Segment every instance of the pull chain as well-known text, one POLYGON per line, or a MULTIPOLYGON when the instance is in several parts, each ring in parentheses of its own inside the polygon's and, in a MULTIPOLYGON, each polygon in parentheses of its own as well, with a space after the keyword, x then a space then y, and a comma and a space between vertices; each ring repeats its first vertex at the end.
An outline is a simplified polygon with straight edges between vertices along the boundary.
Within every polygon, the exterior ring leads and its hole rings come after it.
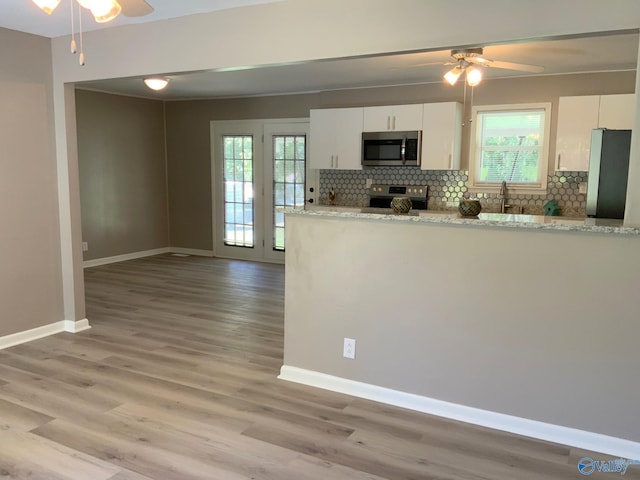
POLYGON ((462 127, 463 127, 467 126, 465 121, 467 109, 466 108, 467 85, 466 79, 464 79, 463 84, 463 116, 462 127))
POLYGON ((80 45, 79 65, 83 66, 85 65, 85 59, 83 47, 83 42, 82 21, 82 9, 79 3, 78 5, 79 27, 80 45))
POLYGON ((74 7, 73 9, 74 0, 70 0, 70 4, 71 24, 71 37, 72 37, 71 41, 70 48, 72 54, 76 54, 77 52, 77 47, 75 38, 74 23, 74 7))

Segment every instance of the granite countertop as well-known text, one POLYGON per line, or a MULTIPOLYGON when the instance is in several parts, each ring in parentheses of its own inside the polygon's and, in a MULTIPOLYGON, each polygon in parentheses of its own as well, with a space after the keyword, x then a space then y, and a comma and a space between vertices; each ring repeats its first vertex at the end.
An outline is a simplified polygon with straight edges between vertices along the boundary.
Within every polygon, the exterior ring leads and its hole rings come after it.
POLYGON ((624 225, 622 220, 532 215, 492 213, 480 213, 478 217, 462 217, 458 212, 433 210, 421 211, 413 211, 406 215, 397 215, 389 213, 386 209, 373 213, 373 209, 364 209, 357 207, 315 206, 305 210, 284 210, 288 214, 293 214, 351 219, 409 222, 494 227, 565 231, 576 231, 598 233, 633 235, 640 235, 640 225, 624 225))

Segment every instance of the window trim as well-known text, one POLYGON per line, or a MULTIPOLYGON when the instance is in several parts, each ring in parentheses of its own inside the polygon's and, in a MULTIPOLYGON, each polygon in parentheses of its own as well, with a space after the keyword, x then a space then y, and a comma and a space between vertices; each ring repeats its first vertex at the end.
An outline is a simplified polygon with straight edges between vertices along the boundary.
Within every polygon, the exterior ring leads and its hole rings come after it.
POLYGON ((469 159, 469 177, 468 188, 471 193, 499 193, 500 183, 476 183, 476 172, 479 167, 479 154, 477 145, 478 131, 478 114, 488 112, 505 112, 536 109, 544 109, 545 115, 543 133, 543 141, 541 149, 540 170, 540 184, 535 186, 525 186, 521 184, 507 184, 510 194, 547 195, 547 189, 549 166, 549 156, 552 107, 551 102, 541 102, 539 103, 507 104, 501 105, 481 105, 472 107, 472 130, 470 134, 469 159))

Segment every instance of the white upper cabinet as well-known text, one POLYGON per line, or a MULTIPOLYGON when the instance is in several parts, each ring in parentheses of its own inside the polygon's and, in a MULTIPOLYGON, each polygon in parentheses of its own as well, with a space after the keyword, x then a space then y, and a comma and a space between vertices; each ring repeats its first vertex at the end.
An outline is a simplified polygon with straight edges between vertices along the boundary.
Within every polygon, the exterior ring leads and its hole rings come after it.
POLYGON ((615 95, 604 95, 600 97, 600 103, 598 124, 598 128, 619 129, 633 129, 634 116, 635 112, 635 94, 617 94, 615 95))
POLYGON ((361 144, 363 120, 363 108, 346 108, 310 110, 310 149, 309 160, 310 168, 317 169, 329 169, 358 170, 362 169, 361 162, 361 144))
POLYGON ((563 171, 588 171, 589 154, 592 129, 598 128, 598 116, 600 96, 594 95, 592 96, 560 97, 559 104, 556 144, 556 170, 563 171))
POLYGON ((399 131, 414 131, 422 129, 423 113, 423 106, 420 104, 410 105, 378 106, 370 107, 364 107, 363 131, 368 132, 399 131))
POLYGON ((421 170, 459 170, 460 166, 463 109, 461 104, 456 102, 424 104, 421 166, 421 170))
POLYGON ((556 145, 556 171, 588 171, 591 136, 592 130, 598 128, 621 129, 632 129, 635 109, 635 94, 623 94, 619 95, 602 95, 559 97, 559 104, 556 145))

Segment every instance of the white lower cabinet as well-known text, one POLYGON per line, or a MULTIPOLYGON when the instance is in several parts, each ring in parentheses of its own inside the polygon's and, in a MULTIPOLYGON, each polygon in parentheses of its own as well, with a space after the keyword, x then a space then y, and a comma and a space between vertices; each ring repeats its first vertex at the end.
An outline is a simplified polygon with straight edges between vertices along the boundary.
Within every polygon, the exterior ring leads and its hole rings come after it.
POLYGON ((421 166, 421 170, 459 170, 460 166, 463 110, 462 104, 455 102, 436 103, 424 104, 423 109, 423 126, 421 166))
POLYGON ((319 109, 310 111, 310 147, 309 158, 310 168, 317 169, 327 169, 358 170, 362 169, 361 162, 361 148, 363 125, 363 107, 355 108, 319 109))

